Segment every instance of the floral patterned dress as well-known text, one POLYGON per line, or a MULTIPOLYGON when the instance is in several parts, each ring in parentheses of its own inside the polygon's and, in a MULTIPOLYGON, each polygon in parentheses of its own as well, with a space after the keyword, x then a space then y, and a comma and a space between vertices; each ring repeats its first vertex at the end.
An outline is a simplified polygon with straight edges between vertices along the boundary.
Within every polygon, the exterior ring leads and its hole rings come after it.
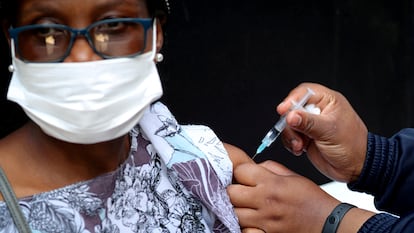
MULTIPOLYGON (((128 159, 116 170, 98 177, 54 190, 19 199, 19 204, 33 233, 53 233, 63 232, 72 233, 118 233, 153 232, 240 232, 236 217, 224 187, 231 183, 232 165, 221 142, 210 129, 204 126, 180 126, 165 106, 157 102, 149 108, 137 127, 131 131, 131 147, 128 159)), ((0 202, 0 233, 17 233, 17 229, 4 202, 0 202)))

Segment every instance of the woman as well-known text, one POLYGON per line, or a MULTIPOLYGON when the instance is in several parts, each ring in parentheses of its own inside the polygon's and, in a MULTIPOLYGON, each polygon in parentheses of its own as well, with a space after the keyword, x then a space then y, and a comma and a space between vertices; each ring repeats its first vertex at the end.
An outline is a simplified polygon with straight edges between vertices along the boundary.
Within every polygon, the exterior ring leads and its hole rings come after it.
MULTIPOLYGON (((25 220, 33 232, 236 232, 240 230, 224 187, 232 180, 232 162, 226 154, 232 155, 233 165, 248 161, 248 157, 238 149, 229 145, 223 145, 209 128, 201 126, 180 126, 165 106, 158 102, 154 103, 163 93, 154 60, 160 61, 161 56, 157 54, 163 43, 161 21, 169 2, 150 0, 35 0, 1 1, 4 30, 10 44, 13 74, 7 95, 8 99, 19 104, 30 119, 26 124, 0 141, 0 164, 17 197, 25 220)), ((0 232, 15 232, 17 227, 5 202, 0 202, 0 232)))

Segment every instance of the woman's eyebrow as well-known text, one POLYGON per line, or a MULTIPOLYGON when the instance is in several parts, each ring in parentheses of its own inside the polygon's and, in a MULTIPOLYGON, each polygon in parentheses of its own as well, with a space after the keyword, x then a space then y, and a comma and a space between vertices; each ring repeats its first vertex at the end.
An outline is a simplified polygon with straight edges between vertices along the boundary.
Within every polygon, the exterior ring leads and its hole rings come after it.
POLYGON ((47 15, 53 17, 53 16, 60 15, 62 11, 62 8, 55 4, 47 2, 48 3, 41 1, 39 3, 33 4, 25 5, 25 7, 19 11, 19 22, 29 22, 37 17, 42 17, 40 16, 47 15))
POLYGON ((130 9, 135 9, 140 11, 146 9, 146 5, 144 2, 136 0, 126 0, 122 1, 122 4, 120 4, 120 1, 118 0, 110 0, 94 7, 96 11, 102 11, 110 9, 115 9, 121 5, 130 9))

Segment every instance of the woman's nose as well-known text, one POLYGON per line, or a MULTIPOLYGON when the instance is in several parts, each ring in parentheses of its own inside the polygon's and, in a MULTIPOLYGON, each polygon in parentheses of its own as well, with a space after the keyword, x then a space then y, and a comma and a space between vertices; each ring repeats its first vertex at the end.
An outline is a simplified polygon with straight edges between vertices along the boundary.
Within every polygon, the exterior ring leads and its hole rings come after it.
POLYGON ((94 51, 90 45, 85 37, 80 36, 75 39, 75 40, 72 47, 68 57, 65 58, 64 62, 84 62, 88 61, 101 60, 102 58, 94 52, 94 51))

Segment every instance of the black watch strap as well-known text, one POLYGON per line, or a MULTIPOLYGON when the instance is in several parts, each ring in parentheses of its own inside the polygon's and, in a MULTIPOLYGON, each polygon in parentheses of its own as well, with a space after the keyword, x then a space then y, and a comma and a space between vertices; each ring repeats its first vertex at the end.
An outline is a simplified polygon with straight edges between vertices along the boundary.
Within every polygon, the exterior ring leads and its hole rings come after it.
POLYGON ((345 214, 352 208, 357 207, 353 205, 348 203, 341 203, 337 206, 336 206, 329 216, 327 218, 323 227, 322 232, 323 233, 336 233, 339 225, 345 214))

